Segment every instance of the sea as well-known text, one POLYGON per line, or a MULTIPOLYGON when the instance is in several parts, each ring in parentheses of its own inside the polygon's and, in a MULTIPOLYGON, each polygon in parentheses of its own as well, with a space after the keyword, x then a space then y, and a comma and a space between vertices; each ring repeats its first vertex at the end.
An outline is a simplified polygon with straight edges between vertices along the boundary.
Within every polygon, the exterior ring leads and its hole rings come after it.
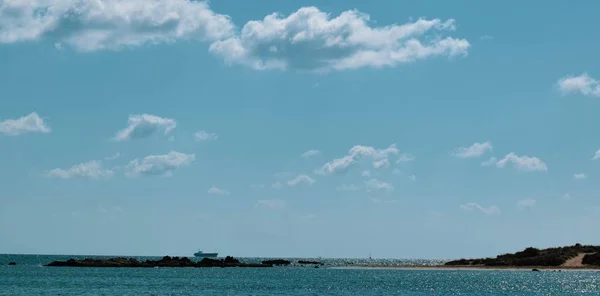
MULTIPOLYGON (((334 259, 304 258, 324 262, 322 267, 301 266, 262 268, 89 268, 43 267, 52 261, 73 258, 103 257, 96 256, 17 255, 0 254, 0 295, 193 295, 376 295, 521 295, 600 295, 600 271, 551 271, 535 272, 527 270, 456 270, 368 268, 369 266, 420 265, 437 265, 439 261, 424 260, 372 259, 334 259), (16 266, 9 266, 8 262, 16 262, 16 266)), ((244 262, 260 262, 266 258, 238 258, 244 262)), ((139 260, 154 259, 159 257, 135 257, 139 260)))

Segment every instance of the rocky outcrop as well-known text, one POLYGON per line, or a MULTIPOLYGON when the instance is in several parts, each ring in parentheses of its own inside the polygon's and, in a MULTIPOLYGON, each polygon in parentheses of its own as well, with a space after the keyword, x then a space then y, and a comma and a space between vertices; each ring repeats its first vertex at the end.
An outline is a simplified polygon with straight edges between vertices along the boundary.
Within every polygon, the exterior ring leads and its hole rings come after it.
POLYGON ((166 256, 158 260, 147 260, 141 262, 134 258, 123 258, 123 257, 103 259, 94 259, 88 258, 81 260, 71 259, 64 261, 55 261, 48 264, 45 266, 58 267, 106 267, 121 268, 125 267, 134 268, 165 267, 270 267, 273 265, 263 264, 252 264, 242 263, 238 260, 230 256, 223 259, 217 259, 205 258, 198 262, 193 261, 186 257, 174 257, 166 256))
POLYGON ((271 266, 275 265, 282 266, 286 266, 291 264, 291 261, 286 260, 282 259, 276 259, 274 260, 268 260, 262 261, 262 264, 271 265, 271 266))
POLYGON ((7 264, 12 266, 16 265, 16 262, 10 262, 7 264))

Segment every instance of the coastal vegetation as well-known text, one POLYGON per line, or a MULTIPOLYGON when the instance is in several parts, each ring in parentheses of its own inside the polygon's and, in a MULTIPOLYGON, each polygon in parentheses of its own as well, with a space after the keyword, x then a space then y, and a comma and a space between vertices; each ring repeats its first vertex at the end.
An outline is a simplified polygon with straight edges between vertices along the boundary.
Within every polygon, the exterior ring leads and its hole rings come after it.
POLYGON ((596 252, 598 253, 588 254, 587 254, 583 257, 582 264, 589 265, 600 266, 600 252, 596 252))
POLYGON ((583 254, 585 254, 580 264, 585 265, 600 266, 600 246, 576 244, 572 246, 548 248, 546 249, 538 249, 533 247, 529 247, 520 252, 499 255, 495 258, 463 259, 446 262, 444 266, 485 266, 508 267, 512 266, 516 267, 537 266, 553 266, 553 267, 565 265, 567 261, 583 254))

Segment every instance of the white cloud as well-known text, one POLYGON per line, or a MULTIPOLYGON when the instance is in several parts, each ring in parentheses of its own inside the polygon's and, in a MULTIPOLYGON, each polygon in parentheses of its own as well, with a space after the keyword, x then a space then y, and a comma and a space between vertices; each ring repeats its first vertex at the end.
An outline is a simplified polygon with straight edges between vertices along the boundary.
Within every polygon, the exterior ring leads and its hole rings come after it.
POLYGON ((536 202, 536 200, 529 198, 525 198, 527 199, 519 200, 517 203, 517 207, 521 209, 528 208, 530 208, 534 206, 536 202))
MULTIPOLYGON (((50 133, 51 129, 44 121, 35 111, 29 114, 21 117, 17 119, 8 119, 0 122, 0 133, 11 136, 15 136, 20 135, 26 133, 50 133)), ((0 31, 3 26, 0 25, 0 31)), ((0 20, 0 24, 2 21, 0 20)), ((0 18, 1 19, 1 13, 0 18)))
POLYGON ((7 0, 0 5, 0 44, 40 40, 44 38, 52 40, 59 49, 67 46, 79 51, 113 50, 150 44, 172 43, 179 40, 202 40, 213 41, 231 36, 235 32, 235 27, 228 16, 217 14, 212 11, 206 2, 179 0, 114 0, 92 1, 70 0, 37 0, 21 1, 7 0))
POLYGON ((280 210, 285 209, 286 205, 286 203, 282 200, 275 199, 271 199, 269 200, 259 200, 257 201, 255 206, 258 207, 266 208, 276 210, 280 210))
POLYGON ((453 153, 454 156, 461 158, 474 158, 481 157, 485 152, 490 151, 492 150, 492 146, 490 142, 478 143, 480 142, 475 142, 475 143, 468 147, 460 147, 455 149, 453 153))
POLYGON ((541 171, 547 171, 548 169, 546 164, 540 159, 536 157, 523 156, 519 156, 512 152, 508 154, 502 159, 497 161, 496 166, 500 168, 504 168, 507 163, 511 163, 515 168, 519 170, 528 172, 541 171))
POLYGON ((582 75, 576 76, 568 76, 563 78, 558 81, 558 85, 561 91, 565 93, 578 93, 589 96, 600 96, 600 82, 591 77, 586 74, 588 73, 583 73, 582 75))
POLYGON ((378 180, 373 178, 365 182, 366 188, 367 186, 368 191, 374 190, 378 190, 393 191, 394 189, 393 185, 390 184, 386 182, 378 180))
POLYGON ((414 161, 415 159, 416 158, 412 155, 407 153, 401 153, 398 158, 396 162, 396 163, 400 163, 414 161))
POLYGON ((195 159, 195 154, 186 154, 174 151, 170 151, 168 154, 160 155, 150 155, 145 157, 140 161, 136 158, 126 166, 126 174, 132 177, 140 175, 162 175, 169 176, 177 169, 183 166, 186 166, 192 163, 195 159))
POLYGON ((500 210, 497 206, 483 207, 476 203, 471 202, 464 205, 461 205, 460 208, 466 211, 473 212, 471 211, 477 210, 487 215, 495 215, 500 214, 500 210))
POLYGON ((222 189, 218 188, 214 186, 209 189, 208 189, 207 193, 214 195, 225 196, 230 194, 230 192, 224 189, 222 189))
POLYGON ((389 167, 390 164, 388 159, 381 159, 383 160, 374 161, 373 163, 373 167, 376 168, 385 168, 389 167))
POLYGON ((338 173, 344 171, 351 166, 356 163, 356 160, 351 156, 344 156, 344 157, 336 159, 323 165, 322 167, 316 170, 315 171, 316 174, 326 175, 330 175, 336 173, 338 173))
POLYGON ((409 178, 411 181, 415 182, 416 180, 416 176, 414 175, 410 175, 409 178))
POLYGON ((149 136, 162 130, 165 135, 170 133, 176 126, 176 120, 168 118, 163 118, 153 115, 144 114, 140 115, 130 115, 128 121, 128 126, 124 129, 118 132, 114 138, 118 141, 127 141, 125 140, 144 138, 149 136))
POLYGON ((301 183, 304 183, 310 186, 311 185, 316 182, 315 181, 315 180, 309 176, 307 175, 298 175, 293 179, 288 181, 287 184, 290 186, 295 186, 301 183))
POLYGON ((315 7, 303 7, 286 17, 275 13, 268 15, 262 20, 249 21, 239 31, 229 17, 212 11, 207 2, 186 0, 114 0, 92 1, 70 0, 36 0, 20 1, 3 1, 0 7, 0 44, 42 40, 50 40, 58 50, 69 48, 84 52, 103 50, 116 50, 154 44, 168 44, 180 41, 197 40, 211 42, 209 51, 222 57, 229 63, 246 65, 254 69, 281 69, 340 70, 367 67, 394 67, 398 65, 440 56, 449 57, 466 56, 471 45, 467 40, 448 36, 455 30, 454 20, 422 19, 401 25, 396 24, 377 27, 368 15, 355 10, 346 11, 334 18, 315 7))
POLYGON ((493 36, 489 35, 482 35, 481 37, 480 35, 480 40, 493 40, 494 38, 493 36))
POLYGON ((321 153, 321 151, 317 150, 309 150, 301 154, 301 157, 306 158, 308 158, 322 154, 321 153))
POLYGON ((592 160, 599 160, 600 158, 600 149, 596 151, 594 156, 593 156, 592 160))
POLYGON ((339 191, 355 191, 360 190, 360 187, 357 186, 353 184, 343 184, 335 188, 339 191))
POLYGON ((575 173, 577 174, 573 174, 573 178, 576 180, 581 180, 586 179, 589 177, 586 174, 582 173, 575 173))
POLYGON ((316 174, 329 175, 345 171, 351 166, 355 164, 360 160, 364 158, 370 159, 376 161, 387 159, 392 155, 397 155, 399 151, 394 143, 387 148, 383 149, 376 149, 370 146, 356 145, 349 150, 348 154, 340 158, 332 160, 331 162, 326 163, 320 168, 315 171, 316 174))
POLYGON ((482 166, 492 166, 496 165, 498 161, 496 157, 491 157, 491 158, 481 163, 482 166))
POLYGON ((572 198, 573 197, 569 194, 571 193, 565 193, 562 198, 565 200, 571 200, 572 198))
POLYGON ((257 70, 274 69, 341 70, 368 67, 394 67, 398 65, 437 56, 466 56, 470 45, 467 40, 441 36, 446 32, 455 31, 454 20, 422 19, 402 25, 393 25, 373 27, 369 16, 356 10, 345 11, 335 18, 330 18, 330 14, 322 11, 315 7, 304 7, 286 17, 276 13, 267 16, 262 20, 249 21, 243 27, 240 34, 226 39, 214 42, 210 47, 210 51, 224 58, 228 63, 245 65, 257 70))
POLYGON ((219 138, 218 134, 214 133, 210 133, 202 130, 195 133, 194 136, 197 141, 201 141, 218 140, 219 138))
POLYGON ((365 170, 361 172, 361 176, 366 177, 370 177, 371 174, 369 170, 365 170))
POLYGON ((94 180, 110 178, 113 174, 113 171, 109 169, 104 169, 99 161, 94 160, 87 162, 78 164, 66 169, 57 168, 47 171, 47 176, 52 177, 66 179, 75 178, 79 177, 83 178, 96 179, 94 180))
POLYGON ((283 186, 281 182, 276 182, 272 184, 271 187, 271 188, 276 189, 281 189, 283 186))

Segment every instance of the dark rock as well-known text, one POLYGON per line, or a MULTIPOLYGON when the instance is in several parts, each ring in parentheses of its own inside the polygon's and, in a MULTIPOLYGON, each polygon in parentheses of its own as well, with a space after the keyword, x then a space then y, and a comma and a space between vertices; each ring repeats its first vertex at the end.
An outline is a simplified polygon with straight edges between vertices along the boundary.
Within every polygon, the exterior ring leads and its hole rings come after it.
POLYGON ((88 258, 81 260, 70 259, 66 261, 55 261, 48 264, 45 266, 87 267, 170 267, 270 267, 270 265, 260 264, 245 264, 234 258, 229 256, 222 260, 216 259, 204 258, 199 262, 195 262, 186 257, 174 257, 166 256, 159 260, 148 260, 141 262, 133 258, 124 258, 92 259, 88 258))
POLYGON ((226 256, 225 260, 224 258, 224 263, 229 264, 239 264, 240 262, 239 260, 234 258, 231 256, 226 256))
POLYGON ((309 264, 314 265, 312 264, 317 265, 323 265, 323 263, 316 261, 299 260, 297 263, 300 264, 309 264))
POLYGON ((222 261, 217 259, 205 258, 204 258, 197 264, 208 266, 217 266, 221 265, 222 261))
POLYGON ((203 258, 198 264, 199 267, 239 267, 237 266, 243 267, 250 266, 247 264, 241 263, 239 260, 234 258, 230 256, 228 256, 224 259, 219 259, 203 258))
POLYGON ((268 260, 262 261, 262 264, 271 265, 278 265, 280 266, 287 265, 291 264, 291 262, 287 260, 281 259, 277 259, 273 260, 268 260))
POLYGON ((12 266, 16 265, 16 262, 9 262, 8 265, 12 266))
POLYGON ((538 269, 534 269, 536 268, 532 269, 532 271, 536 272, 540 272, 540 270, 538 269))

